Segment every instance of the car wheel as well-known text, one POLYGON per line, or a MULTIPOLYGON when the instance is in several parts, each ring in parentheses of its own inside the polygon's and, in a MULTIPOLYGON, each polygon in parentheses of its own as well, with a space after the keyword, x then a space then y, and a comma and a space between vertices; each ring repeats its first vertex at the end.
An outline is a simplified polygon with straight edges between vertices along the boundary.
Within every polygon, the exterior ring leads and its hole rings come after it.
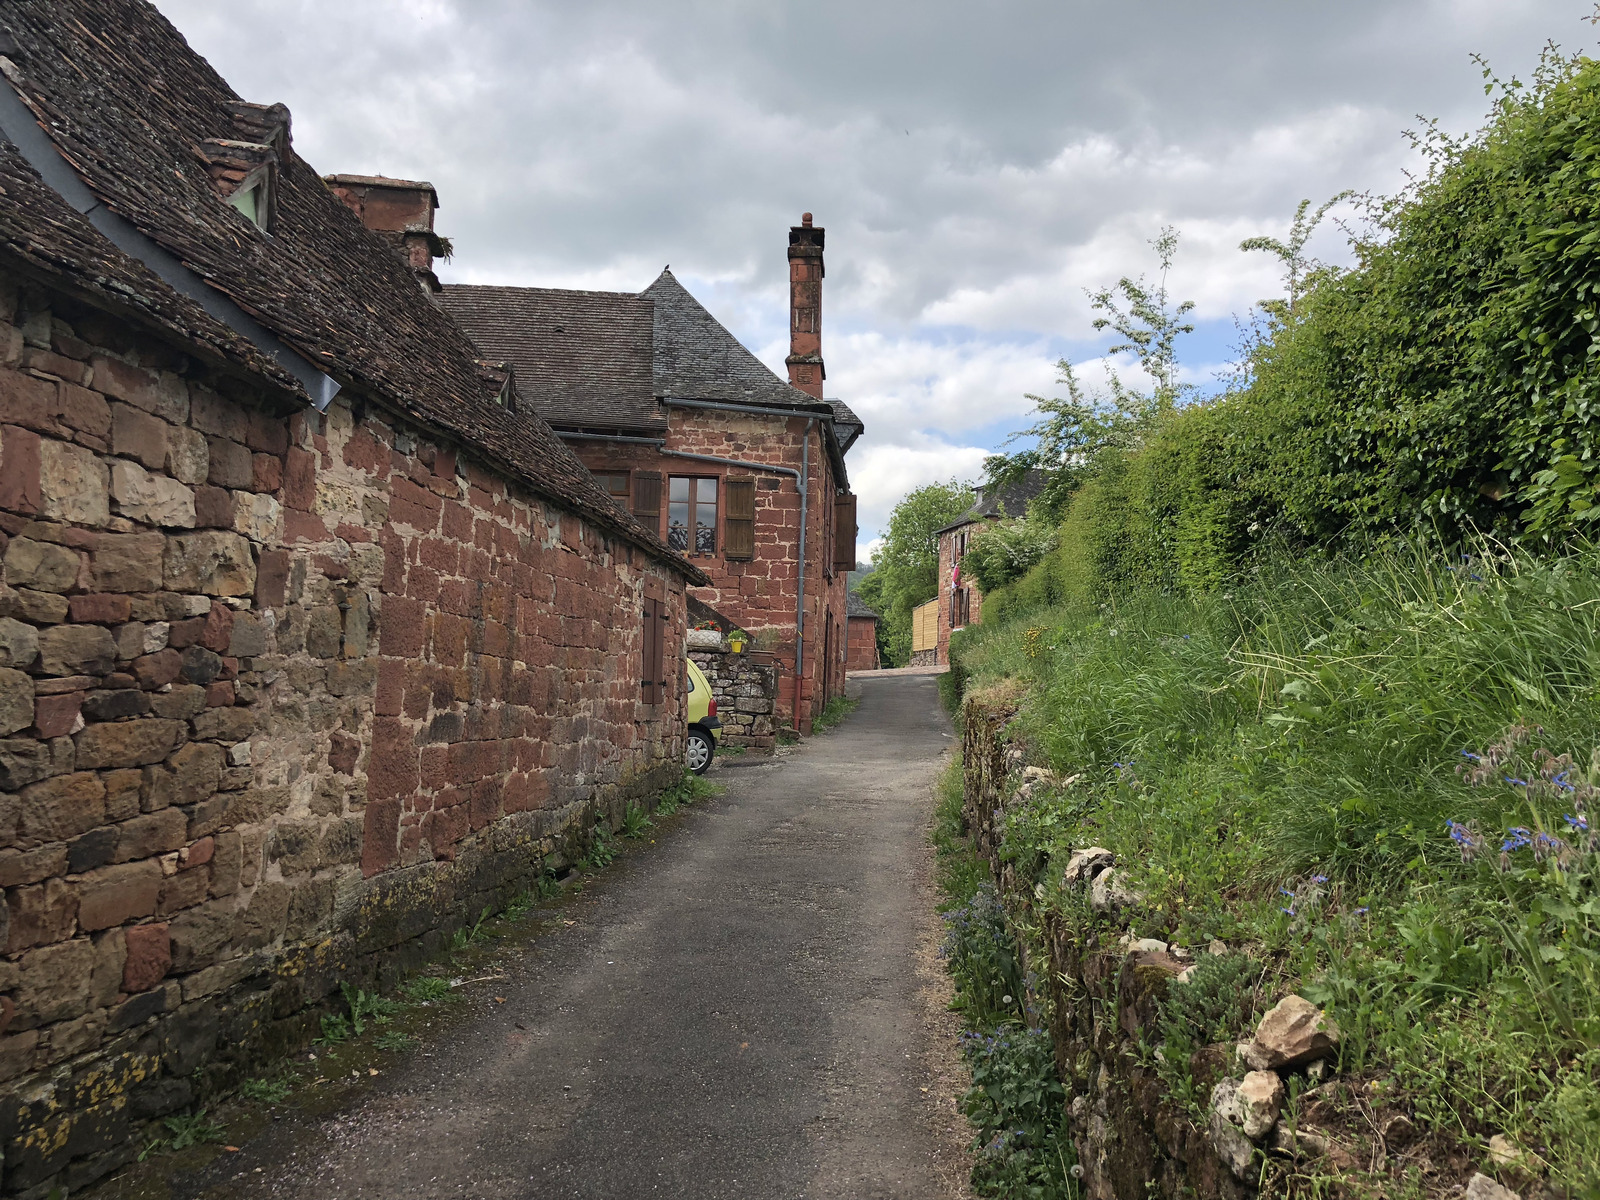
POLYGON ((710 766, 714 753, 714 743, 710 735, 698 728, 691 728, 687 734, 686 755, 686 764, 695 774, 704 774, 710 766))

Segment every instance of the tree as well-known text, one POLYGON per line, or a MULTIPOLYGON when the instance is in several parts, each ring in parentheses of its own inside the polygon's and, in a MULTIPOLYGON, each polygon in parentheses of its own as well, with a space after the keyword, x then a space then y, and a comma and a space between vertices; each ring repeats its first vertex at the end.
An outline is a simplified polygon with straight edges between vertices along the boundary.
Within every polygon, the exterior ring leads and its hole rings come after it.
POLYGON ((974 495, 968 486, 953 479, 946 483, 926 485, 909 493, 895 506, 882 544, 873 557, 873 571, 862 580, 856 593, 881 615, 881 637, 892 665, 904 665, 910 657, 911 613, 916 606, 938 596, 938 530, 954 521, 972 506, 974 495))
POLYGON ((1171 306, 1166 282, 1178 246, 1178 233, 1168 226, 1150 243, 1158 256, 1159 274, 1156 284, 1124 276, 1115 286, 1088 293, 1092 309, 1103 314, 1093 321, 1097 332, 1110 328, 1123 339, 1108 350, 1109 355, 1132 352, 1153 386, 1148 393, 1129 387, 1113 369, 1105 389, 1092 393, 1081 386, 1069 359, 1058 361, 1058 382, 1067 388, 1067 398, 1045 398, 1029 394, 1040 420, 1006 439, 1006 446, 1025 437, 1035 439, 1032 449, 992 455, 984 463, 990 485, 1010 483, 1034 468, 1049 471, 1050 480, 1033 505, 1048 517, 1058 516, 1070 496, 1094 470, 1095 459, 1105 450, 1129 450, 1139 446, 1164 415, 1174 409, 1193 388, 1178 381, 1177 338, 1195 327, 1186 319, 1194 306, 1192 300, 1171 306))
POLYGON ((1345 189, 1325 202, 1310 213, 1310 198, 1304 199, 1298 205, 1287 242, 1265 235, 1248 238, 1240 243, 1240 250, 1245 252, 1258 251, 1267 252, 1278 258, 1284 269, 1287 298, 1260 301, 1258 307, 1281 324, 1292 318, 1306 289, 1309 278, 1324 265, 1305 254, 1305 246, 1330 209, 1339 203, 1352 197, 1353 192, 1345 189))

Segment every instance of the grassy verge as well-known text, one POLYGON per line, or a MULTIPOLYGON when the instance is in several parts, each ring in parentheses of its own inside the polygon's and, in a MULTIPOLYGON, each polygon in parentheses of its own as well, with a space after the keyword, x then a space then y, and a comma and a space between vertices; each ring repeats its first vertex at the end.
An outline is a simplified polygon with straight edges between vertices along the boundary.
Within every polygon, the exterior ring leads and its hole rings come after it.
POLYGON ((840 695, 828 701, 821 712, 813 720, 813 733, 825 732, 839 724, 859 706, 860 700, 840 695))
MULTIPOLYGON (((1034 757, 1072 781, 1020 805, 1009 815, 1002 850, 1022 880, 1038 880, 1047 903, 1066 904, 1056 885, 1070 848, 1096 843, 1114 850, 1143 899, 1143 932, 1193 947, 1221 939, 1231 948, 1168 1008, 1170 1049, 1231 1037, 1250 1017, 1234 1000, 1288 984, 1330 1009, 1345 1033, 1339 1061, 1345 1103, 1376 1131, 1403 1117, 1408 1150, 1343 1172, 1403 1194, 1443 1195, 1471 1169, 1493 1170, 1514 1187, 1547 1183, 1571 1196, 1600 1197, 1600 846, 1591 828, 1600 764, 1600 552, 1542 561, 1489 549, 1449 560, 1422 551, 1375 554, 1357 563, 1274 563, 1248 584, 1197 599, 1148 593, 1101 605, 1068 605, 973 629, 960 646, 962 681, 1021 680, 1026 692, 1019 728, 1034 757)), ((1183 1092, 1182 1065, 1169 1068, 1169 1085, 1183 1092)))

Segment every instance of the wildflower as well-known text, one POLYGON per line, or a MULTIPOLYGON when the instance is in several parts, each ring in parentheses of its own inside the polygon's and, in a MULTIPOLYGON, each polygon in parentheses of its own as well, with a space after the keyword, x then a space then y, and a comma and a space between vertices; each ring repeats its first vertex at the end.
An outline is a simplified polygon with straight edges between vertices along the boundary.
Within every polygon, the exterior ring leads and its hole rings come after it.
POLYGON ((1576 832, 1587 832, 1589 828, 1587 817, 1581 814, 1577 815, 1573 815, 1569 814, 1564 816, 1564 821, 1568 824, 1570 828, 1576 832))
POLYGON ((1528 847, 1532 844, 1532 834, 1526 827, 1513 827, 1507 831, 1507 836, 1501 847, 1501 854, 1505 854, 1528 847))
POLYGON ((1370 910, 1368 906, 1361 906, 1354 910, 1354 915, 1361 916, 1368 914, 1370 910))
POLYGON ((1504 782, 1517 786, 1527 787, 1528 785, 1527 781, 1511 777, 1506 777, 1504 782))
POLYGON ((1482 760, 1480 755, 1464 750, 1460 752, 1461 756, 1473 762, 1481 762, 1482 760))
POLYGON ((1313 877, 1312 882, 1316 884, 1326 884, 1329 880, 1327 876, 1323 875, 1318 875, 1313 877))

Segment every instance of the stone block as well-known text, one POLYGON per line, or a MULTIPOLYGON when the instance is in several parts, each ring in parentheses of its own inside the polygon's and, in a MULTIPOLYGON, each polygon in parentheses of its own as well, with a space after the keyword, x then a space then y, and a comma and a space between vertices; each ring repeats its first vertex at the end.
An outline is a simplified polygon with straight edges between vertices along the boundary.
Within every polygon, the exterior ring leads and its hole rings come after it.
POLYGON ((56 738, 76 733, 84 727, 84 720, 80 709, 86 693, 72 692, 63 694, 38 696, 35 701, 34 725, 41 738, 56 738))
POLYGON ((17 821, 17 838, 25 846, 64 841, 104 824, 105 787, 99 777, 91 771, 60 775, 31 785, 22 790, 17 821))
POLYGON ((262 550, 259 557, 255 601, 257 607, 278 607, 285 603, 290 563, 290 556, 287 551, 279 549, 262 550))
POLYGON ((114 668, 117 655, 116 644, 109 630, 97 625, 59 625, 43 631, 39 635, 40 656, 37 669, 43 674, 57 676, 106 675, 114 668))
POLYGON ((282 540, 282 516, 280 502, 269 494, 251 492, 240 492, 235 494, 233 509, 233 528, 240 534, 262 544, 282 540))
POLYGON ((78 925, 90 931, 114 927, 154 914, 158 901, 163 877, 159 863, 152 861, 140 861, 107 866, 86 874, 79 883, 78 925))
POLYGON ((192 725, 195 739, 220 741, 231 744, 247 740, 255 731, 256 721, 255 713, 248 707, 238 707, 209 709, 193 719, 192 725))
POLYGON ((80 556, 76 551, 64 546, 20 536, 12 539, 5 553, 5 580, 9 586, 62 594, 75 586, 80 566, 80 556))
POLYGON ((108 534, 99 534, 94 540, 91 549, 91 579, 96 590, 117 593, 135 593, 159 591, 162 585, 162 561, 166 540, 160 533, 132 534, 108 534))
POLYGON ((209 893, 209 868, 202 866, 189 870, 182 871, 164 878, 157 908, 157 915, 165 917, 204 902, 209 893))
POLYGON ((31 883, 65 873, 68 868, 68 851, 65 845, 56 843, 35 849, 23 851, 11 849, 0 851, 0 886, 11 887, 31 883))
POLYGON ((91 360, 93 387, 111 398, 120 400, 161 418, 174 425, 183 425, 188 421, 190 406, 188 387, 182 379, 169 373, 158 373, 103 355, 97 355, 91 360))
POLYGON ((0 1038, 0 1081, 12 1080, 32 1070, 37 1059, 41 1038, 38 1030, 30 1030, 0 1038))
MULTIPOLYGON (((142 655, 131 663, 131 672, 139 687, 147 691, 154 691, 165 687, 178 679, 183 667, 183 660, 176 650, 168 648, 153 653, 142 655)), ((159 704, 160 697, 152 702, 159 704)), ((160 713, 165 716, 172 714, 160 713)))
POLYGON ((210 595, 241 596, 252 594, 255 583, 255 566, 249 542, 235 533, 219 531, 206 531, 172 536, 167 539, 163 565, 165 587, 175 591, 202 592, 210 595))
POLYGON ((7 615, 17 616, 37 624, 56 624, 66 620, 69 609, 68 600, 62 595, 27 589, 7 589, 8 599, 13 602, 8 606, 7 615))
POLYGON ((188 684, 175 684, 169 692, 155 694, 152 698, 152 710, 157 716, 178 719, 188 719, 203 711, 207 706, 207 693, 204 687, 188 684))
POLYGON ((119 822, 135 815, 140 811, 140 797, 143 775, 142 770, 130 768, 105 772, 101 777, 106 789, 106 816, 108 821, 119 822))
POLYGON ((183 737, 184 727, 181 722, 156 718, 148 718, 131 721, 96 725, 87 728, 76 737, 77 761, 82 768, 129 767, 159 762, 177 746, 183 737))
POLYGON ((215 960, 217 953, 232 937, 236 918, 232 900, 215 900, 185 911, 169 923, 173 970, 185 972, 209 965, 215 960))
POLYGON ((138 689, 119 689, 115 690, 101 690, 89 693, 82 703, 82 714, 87 721, 111 721, 144 715, 151 710, 151 695, 138 689))
POLYGON ((58 1023, 49 1030, 48 1048, 45 1053, 43 1065, 54 1065, 94 1049, 102 1042, 108 1014, 101 1010, 95 1010, 71 1021, 58 1023))
POLYGON ((234 522, 235 493, 223 488, 200 486, 195 489, 196 503, 196 526, 202 528, 232 529, 234 522))
POLYGON ((283 476, 283 464, 280 458, 272 454, 258 453, 253 455, 253 476, 252 489, 257 492, 267 493, 275 492, 282 486, 283 476))
POLYGON ((114 859, 119 836, 117 828, 109 825, 88 832, 72 840, 67 847, 67 871, 72 874, 81 874, 111 863, 114 859))
POLYGON ((32 1029, 43 1023, 72 1019, 87 1011, 96 956, 91 941, 85 937, 30 950, 21 961, 21 978, 14 996, 17 1008, 10 1028, 16 1030, 32 1029))
POLYGON ((8 953, 17 953, 35 946, 57 943, 71 937, 77 925, 79 898, 77 889, 65 880, 54 878, 32 885, 13 889, 8 893, 9 923, 8 953))
POLYGON ((205 436, 197 430, 185 427, 177 428, 169 427, 165 466, 166 471, 181 483, 193 486, 206 483, 209 472, 209 452, 205 436))
POLYGON ((33 680, 23 672, 8 668, 0 668, 0 735, 13 733, 31 726, 34 722, 35 697, 33 680))
POLYGON ((1253 1041, 1240 1044, 1240 1058, 1254 1071, 1271 1071, 1289 1068, 1329 1056, 1338 1046, 1340 1034, 1337 1024, 1309 1001, 1298 995, 1288 995, 1260 1020, 1253 1041))
POLYGON ((277 882, 264 882, 258 885, 245 910, 238 915, 234 939, 242 949, 256 949, 270 944, 283 935, 288 921, 291 890, 287 885, 277 882))
MULTIPOLYGON (((70 597, 69 603, 69 619, 75 623, 122 625, 129 622, 132 612, 132 599, 125 595, 93 593, 70 597)), ((118 644, 119 657, 132 658, 135 654, 122 654, 120 640, 118 644)), ((118 637, 114 631, 114 641, 118 637)))
POLYGON ((180 809, 168 807, 130 819, 119 826, 119 841, 115 857, 117 861, 125 863, 133 860, 144 859, 177 850, 188 842, 188 818, 180 809))
POLYGON ((221 746, 202 742, 191 742, 183 746, 168 759, 168 765, 172 772, 172 803, 182 806, 192 805, 207 799, 215 792, 223 769, 224 752, 221 746))
POLYGON ((109 473, 105 465, 90 449, 44 438, 40 446, 40 486, 42 515, 61 521, 87 525, 104 525, 109 519, 109 473))
POLYGON ((235 490, 249 490, 253 481, 253 466, 251 454, 247 447, 225 438, 211 437, 207 439, 210 461, 208 482, 214 486, 235 490))
POLYGON ((233 894, 239 889, 242 864, 242 836, 236 831, 229 830, 216 834, 210 864, 211 869, 210 884, 213 897, 233 894))
POLYGON ((229 796, 224 819, 226 824, 238 826, 256 824, 287 810, 290 801, 289 788, 281 786, 276 787, 252 788, 229 796))
POLYGON ((126 954, 122 990, 129 993, 142 992, 154 987, 166 976, 172 965, 172 947, 167 922, 130 926, 126 931, 126 954))
POLYGON ((0 666, 26 669, 32 665, 38 656, 38 634, 34 627, 9 617, 0 618, 0 666))
POLYGON ((316 658, 335 658, 340 655, 342 640, 342 614, 336 605, 323 605, 315 608, 310 613, 306 630, 306 652, 316 658))
POLYGON ((113 454, 134 459, 146 467, 161 471, 166 465, 169 446, 168 431, 171 427, 165 421, 125 404, 115 403, 110 406, 111 422, 111 450, 113 454))
POLYGON ((118 461, 111 469, 111 494, 122 514, 130 519, 167 528, 194 528, 196 524, 195 496, 190 488, 165 475, 151 474, 135 463, 128 461, 118 461))
POLYGON ((41 478, 41 439, 37 433, 9 424, 0 429, 0 509, 32 516, 40 512, 42 505, 41 478))

